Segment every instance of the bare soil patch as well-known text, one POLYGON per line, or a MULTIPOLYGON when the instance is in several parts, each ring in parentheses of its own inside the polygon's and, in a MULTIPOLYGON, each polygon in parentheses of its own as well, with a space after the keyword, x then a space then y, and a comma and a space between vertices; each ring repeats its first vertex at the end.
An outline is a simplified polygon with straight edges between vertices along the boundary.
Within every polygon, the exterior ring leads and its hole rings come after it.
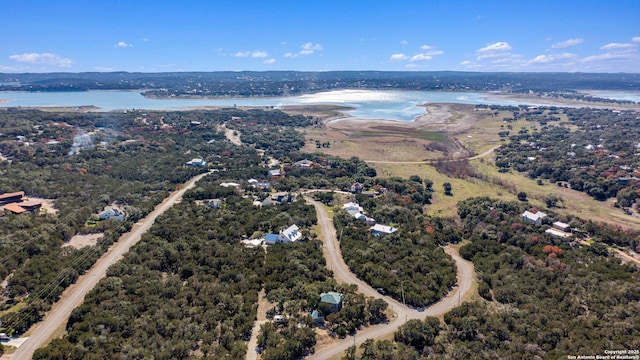
POLYGON ((58 213, 58 211, 54 206, 54 201, 56 200, 50 199, 46 199, 31 197, 29 197, 30 200, 43 202, 42 203, 42 209, 46 209, 44 210, 49 214, 54 214, 54 215, 58 213))
POLYGON ((83 248, 83 247, 96 245, 98 240, 103 236, 103 233, 94 233, 96 234, 77 235, 73 236, 68 243, 63 244, 62 247, 73 247, 77 249, 83 248))

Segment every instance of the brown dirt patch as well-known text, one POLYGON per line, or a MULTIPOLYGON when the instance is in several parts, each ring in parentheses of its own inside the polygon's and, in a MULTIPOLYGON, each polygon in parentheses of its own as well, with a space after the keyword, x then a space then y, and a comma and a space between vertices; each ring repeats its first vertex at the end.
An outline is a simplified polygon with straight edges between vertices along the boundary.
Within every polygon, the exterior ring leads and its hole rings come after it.
POLYGON ((62 247, 73 247, 77 249, 83 248, 83 247, 96 245, 98 240, 103 236, 103 233, 94 233, 96 234, 77 235, 73 236, 68 243, 63 244, 62 247))
POLYGON ((50 199, 46 199, 31 197, 29 197, 29 200, 37 201, 41 201, 42 203, 42 209, 43 209, 49 214, 54 214, 54 215, 58 213, 58 211, 54 206, 54 201, 56 200, 50 199))

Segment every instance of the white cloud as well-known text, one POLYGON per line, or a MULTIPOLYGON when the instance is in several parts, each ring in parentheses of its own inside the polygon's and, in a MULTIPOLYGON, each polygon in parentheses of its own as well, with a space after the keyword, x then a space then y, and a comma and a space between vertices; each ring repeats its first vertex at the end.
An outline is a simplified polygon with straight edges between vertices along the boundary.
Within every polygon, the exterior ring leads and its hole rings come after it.
POLYGON ((462 65, 472 65, 473 63, 472 61, 466 60, 467 61, 463 61, 459 64, 462 65))
POLYGON ((323 46, 321 44, 317 43, 315 44, 311 42, 308 42, 300 46, 301 50, 297 53, 288 52, 284 54, 285 59, 286 58, 296 58, 300 56, 310 55, 314 53, 316 52, 314 51, 319 51, 323 50, 323 46))
POLYGON ((113 71, 113 68, 109 67, 96 67, 94 68, 96 71, 103 72, 108 72, 113 71))
POLYGON ((497 42, 493 44, 491 44, 476 51, 479 53, 487 53, 504 51, 508 51, 512 49, 510 45, 506 42, 497 42))
POLYGON ((410 58, 406 55, 402 53, 398 53, 396 54, 392 54, 390 58, 390 60, 395 61, 402 60, 406 60, 410 58))
POLYGON ((411 63, 412 62, 423 61, 429 61, 433 59, 433 57, 425 54, 417 54, 410 58, 411 63))
POLYGON ((552 45, 551 48, 556 49, 561 49, 576 46, 583 43, 585 39, 579 38, 575 38, 573 39, 569 39, 565 41, 559 42, 552 45))
POLYGON ((273 58, 265 60, 262 62, 265 64, 273 64, 277 61, 273 58))
POLYGON ((639 41, 640 43, 640 36, 637 36, 632 38, 632 42, 638 43, 639 41))
POLYGON ((540 55, 529 61, 530 64, 543 64, 557 62, 563 60, 572 59, 576 58, 576 55, 571 53, 562 53, 562 54, 540 55))
POLYGON ((488 53, 480 55, 475 59, 479 61, 486 60, 500 58, 506 57, 510 55, 510 53, 508 52, 497 52, 493 53, 488 53))
POLYGON ((120 41, 115 44, 114 43, 114 47, 123 48, 131 47, 134 45, 130 44, 129 44, 123 41, 120 41))
POLYGON ((73 60, 67 58, 63 58, 56 54, 48 53, 23 53, 25 54, 10 55, 9 59, 19 62, 23 62, 35 64, 47 64, 54 65, 60 67, 69 67, 73 64, 73 60))
POLYGON ((268 57, 268 53, 264 51, 255 50, 253 51, 239 51, 232 55, 235 57, 239 57, 244 58, 248 57, 257 58, 264 58, 268 57))
POLYGON ((268 57, 268 53, 264 51, 261 51, 257 50, 252 52, 251 57, 256 58, 264 58, 268 57))
POLYGON ((406 40, 402 40, 400 43, 403 45, 407 45, 408 43, 408 41, 406 40))
POLYGON ((433 49, 433 47, 428 45, 423 45, 419 48, 422 50, 428 50, 433 49))
POLYGON ((304 44, 300 47, 304 50, 310 50, 319 51, 323 50, 323 46, 320 44, 313 44, 312 42, 308 42, 304 44))
POLYGON ((624 49, 635 48, 636 46, 635 44, 625 43, 610 43, 601 47, 600 50, 611 50, 624 49))
POLYGON ((0 71, 5 72, 11 72, 20 71, 17 67, 13 67, 9 66, 0 65, 0 71))
POLYGON ((422 54, 430 56, 435 56, 444 54, 444 52, 440 50, 436 50, 435 49, 428 51, 422 54))
POLYGON ((584 62, 590 62, 606 60, 625 59, 634 57, 633 56, 633 55, 629 53, 607 53, 599 55, 595 55, 587 57, 582 60, 584 62))

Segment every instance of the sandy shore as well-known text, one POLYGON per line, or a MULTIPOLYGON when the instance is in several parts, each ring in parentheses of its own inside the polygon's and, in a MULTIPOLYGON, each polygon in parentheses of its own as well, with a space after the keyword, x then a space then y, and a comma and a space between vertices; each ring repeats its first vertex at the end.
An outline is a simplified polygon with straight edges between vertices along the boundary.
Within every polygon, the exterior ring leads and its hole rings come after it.
POLYGON ((475 105, 447 103, 433 103, 420 105, 426 109, 427 113, 418 117, 411 121, 402 121, 379 119, 362 119, 351 117, 345 115, 339 118, 329 119, 325 122, 325 126, 333 130, 352 131, 373 131, 383 129, 419 129, 429 127, 438 130, 445 126, 450 127, 454 125, 466 125, 468 116, 460 116, 463 112, 468 114, 473 109, 475 105), (453 117, 456 117, 456 122, 451 121, 453 117))

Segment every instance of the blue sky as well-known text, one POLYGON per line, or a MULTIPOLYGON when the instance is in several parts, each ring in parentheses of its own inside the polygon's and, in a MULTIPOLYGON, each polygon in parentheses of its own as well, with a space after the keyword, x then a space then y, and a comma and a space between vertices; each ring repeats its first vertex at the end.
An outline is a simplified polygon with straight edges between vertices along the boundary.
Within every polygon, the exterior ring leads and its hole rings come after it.
POLYGON ((470 1, 395 0, 251 1, 206 0, 202 1, 92 0, 0 0, 0 72, 45 72, 120 71, 163 72, 167 71, 290 70, 308 71, 347 70, 435 71, 440 70, 481 71, 640 72, 640 0, 470 1))

